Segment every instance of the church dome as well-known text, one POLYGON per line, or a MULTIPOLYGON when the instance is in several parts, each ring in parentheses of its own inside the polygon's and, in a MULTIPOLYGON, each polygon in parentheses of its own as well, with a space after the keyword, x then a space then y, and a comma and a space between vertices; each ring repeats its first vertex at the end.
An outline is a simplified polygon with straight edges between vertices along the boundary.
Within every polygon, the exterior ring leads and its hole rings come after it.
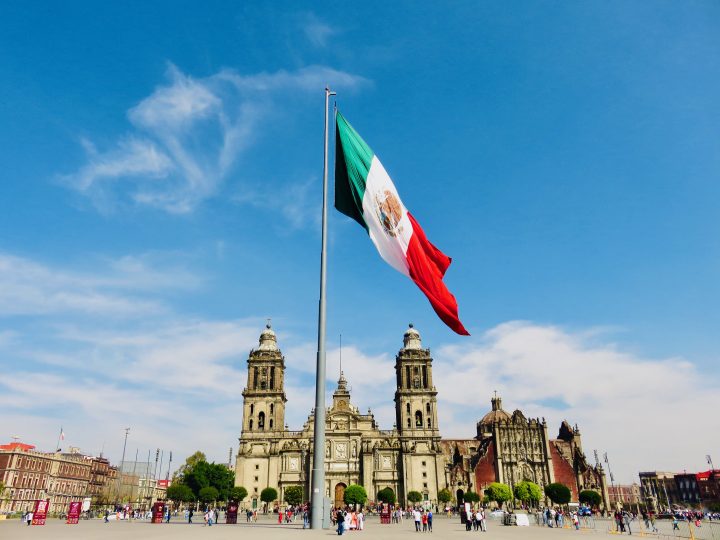
POLYGON ((263 331, 260 336, 259 341, 259 350, 270 351, 275 351, 279 350, 277 344, 277 340, 275 332, 272 329, 270 324, 268 323, 263 331))
POLYGON ((493 397, 491 400, 492 409, 478 422, 478 425, 485 426, 489 426, 496 422, 509 421, 512 416, 502 409, 502 399, 499 397, 493 397))
POLYGON ((405 349, 421 349, 422 345, 421 338, 419 333, 410 322, 408 330, 404 334, 403 340, 405 349))

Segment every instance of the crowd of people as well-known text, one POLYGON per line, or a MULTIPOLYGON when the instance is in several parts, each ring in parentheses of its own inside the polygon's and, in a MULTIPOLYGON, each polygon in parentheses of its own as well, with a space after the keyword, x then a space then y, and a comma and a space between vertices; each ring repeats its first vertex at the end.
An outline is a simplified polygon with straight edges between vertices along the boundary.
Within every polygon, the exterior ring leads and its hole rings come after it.
POLYGON ((361 509, 355 510, 348 507, 346 508, 339 508, 334 511, 331 518, 333 525, 337 527, 337 534, 341 535, 348 531, 360 531, 364 530, 365 516, 361 509))

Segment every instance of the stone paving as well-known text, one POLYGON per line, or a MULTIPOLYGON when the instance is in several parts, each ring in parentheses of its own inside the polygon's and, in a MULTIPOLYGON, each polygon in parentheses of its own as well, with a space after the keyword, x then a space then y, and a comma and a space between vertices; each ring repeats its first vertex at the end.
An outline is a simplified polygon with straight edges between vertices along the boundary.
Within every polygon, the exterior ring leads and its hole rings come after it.
MULTIPOLYGON (((0 521, 0 539, 77 539, 175 539, 231 539, 286 540, 337 537, 333 530, 303 530, 301 523, 278 525, 276 517, 261 515, 257 523, 249 524, 243 521, 235 525, 226 525, 222 523, 208 527, 203 524, 201 515, 200 519, 200 523, 189 525, 179 517, 172 520, 170 524, 155 525, 145 521, 105 523, 101 520, 83 520, 77 525, 66 525, 63 520, 50 519, 45 526, 26 526, 15 520, 0 521)), ((489 540, 553 539, 558 540, 585 537, 620 539, 619 535, 608 533, 609 520, 597 520, 595 529, 554 529, 533 525, 529 527, 505 527, 495 520, 490 520, 488 533, 471 531, 467 533, 457 517, 435 516, 432 536, 440 538, 465 538, 476 537, 489 540)), ((430 533, 416 533, 412 522, 406 520, 402 524, 380 525, 377 517, 370 517, 366 522, 365 530, 361 532, 347 532, 344 539, 359 540, 363 538, 384 539, 410 539, 430 533)), ((713 523, 693 530, 697 540, 720 540, 720 526, 713 523)), ((660 523, 661 534, 660 539, 689 537, 688 524, 682 524, 680 534, 673 534, 670 523, 660 523)), ((644 535, 635 530, 634 538, 658 538, 658 535, 644 535)))

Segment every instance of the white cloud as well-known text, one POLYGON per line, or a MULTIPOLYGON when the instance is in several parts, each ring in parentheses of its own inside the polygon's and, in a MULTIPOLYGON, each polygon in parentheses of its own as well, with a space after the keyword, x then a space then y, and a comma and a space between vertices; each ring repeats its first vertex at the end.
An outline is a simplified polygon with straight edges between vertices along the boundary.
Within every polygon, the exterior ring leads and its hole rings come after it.
POLYGON ((115 147, 103 152, 98 151, 90 141, 81 141, 87 152, 87 163, 74 174, 62 176, 63 182, 91 199, 98 208, 107 212, 120 201, 155 207, 171 213, 190 213, 203 201, 215 195, 230 174, 239 157, 269 129, 273 129, 270 120, 272 111, 281 105, 280 94, 304 95, 322 88, 326 83, 342 89, 355 88, 368 82, 361 77, 323 66, 309 66, 296 70, 244 75, 227 68, 205 78, 193 78, 171 65, 168 70, 169 81, 128 111, 128 118, 133 128, 129 135, 121 138, 115 147))
POLYGON ((312 44, 317 47, 325 47, 329 38, 338 33, 338 31, 322 21, 313 13, 306 13, 303 18, 302 28, 305 35, 312 44))

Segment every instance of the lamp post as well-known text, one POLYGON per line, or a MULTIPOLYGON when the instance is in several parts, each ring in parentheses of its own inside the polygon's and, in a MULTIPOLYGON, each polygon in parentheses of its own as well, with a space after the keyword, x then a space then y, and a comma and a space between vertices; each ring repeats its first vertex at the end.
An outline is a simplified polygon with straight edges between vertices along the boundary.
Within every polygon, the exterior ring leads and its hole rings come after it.
POLYGON ((124 464, 125 458, 126 448, 128 435, 130 430, 130 426, 125 429, 125 437, 122 456, 120 467, 118 473, 118 484, 117 482, 118 492, 117 497, 118 501, 116 502, 121 502, 121 492, 122 472, 122 468, 124 464))

